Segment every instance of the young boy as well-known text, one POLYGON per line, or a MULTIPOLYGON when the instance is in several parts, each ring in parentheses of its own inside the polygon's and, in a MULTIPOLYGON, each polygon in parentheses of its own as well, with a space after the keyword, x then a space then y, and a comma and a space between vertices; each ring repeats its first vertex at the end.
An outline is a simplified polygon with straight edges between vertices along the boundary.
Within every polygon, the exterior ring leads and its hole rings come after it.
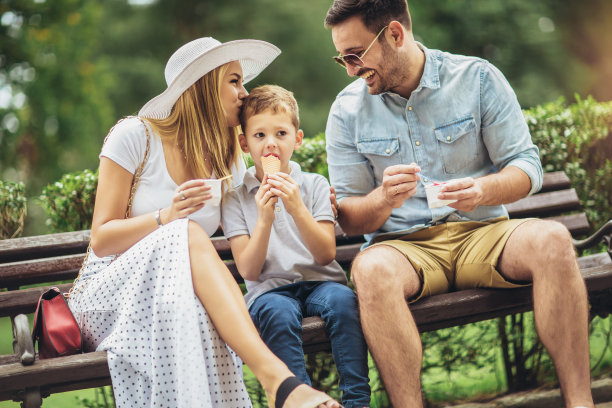
POLYGON ((247 170, 243 184, 225 196, 222 215, 224 234, 229 240, 238 271, 245 280, 248 292, 245 298, 251 316, 267 346, 287 364, 292 372, 303 381, 311 384, 306 371, 301 339, 302 317, 319 315, 325 320, 335 362, 340 375, 340 387, 343 392, 342 404, 346 407, 368 407, 370 399, 366 343, 362 333, 355 294, 346 284, 346 275, 335 259, 334 217, 329 197, 329 184, 322 175, 302 172, 298 164, 290 161, 293 151, 302 144, 303 133, 299 128, 298 107, 292 93, 278 86, 265 85, 254 89, 244 101, 241 117, 242 132, 239 139, 242 151, 250 153, 255 165, 247 170), (262 162, 280 160, 280 171, 266 174, 262 162))

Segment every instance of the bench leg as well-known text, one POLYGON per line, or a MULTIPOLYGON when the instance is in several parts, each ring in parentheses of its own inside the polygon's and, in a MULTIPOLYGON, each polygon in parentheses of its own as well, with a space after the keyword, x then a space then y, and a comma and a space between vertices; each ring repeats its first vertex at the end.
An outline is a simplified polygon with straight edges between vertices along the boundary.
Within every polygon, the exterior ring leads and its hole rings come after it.
POLYGON ((13 347, 15 354, 19 357, 22 364, 25 365, 29 365, 33 364, 35 356, 34 348, 30 332, 29 323, 27 316, 23 314, 20 314, 11 318, 13 330, 13 347))
POLYGON ((22 408, 40 408, 42 405, 42 399, 39 388, 29 388, 24 391, 22 400, 21 405, 22 408))

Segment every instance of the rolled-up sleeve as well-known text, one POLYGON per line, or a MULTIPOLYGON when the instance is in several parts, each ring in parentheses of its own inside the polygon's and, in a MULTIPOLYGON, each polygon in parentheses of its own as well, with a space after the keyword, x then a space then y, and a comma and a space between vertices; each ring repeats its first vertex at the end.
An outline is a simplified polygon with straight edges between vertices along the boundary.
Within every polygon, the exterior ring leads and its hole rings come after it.
POLYGON ((497 68, 487 62, 483 62, 481 73, 481 104, 482 132, 483 138, 493 164, 500 170, 509 166, 517 167, 526 173, 531 181, 530 195, 542 189, 543 173, 538 147, 533 144, 527 124, 515 94, 507 80, 497 68))
POLYGON ((344 123, 341 101, 337 98, 330 110, 326 128, 326 138, 327 160, 331 185, 335 188, 338 201, 350 196, 362 196, 367 194, 376 187, 375 177, 371 167, 368 161, 363 155, 358 152, 354 138, 350 133, 344 123))

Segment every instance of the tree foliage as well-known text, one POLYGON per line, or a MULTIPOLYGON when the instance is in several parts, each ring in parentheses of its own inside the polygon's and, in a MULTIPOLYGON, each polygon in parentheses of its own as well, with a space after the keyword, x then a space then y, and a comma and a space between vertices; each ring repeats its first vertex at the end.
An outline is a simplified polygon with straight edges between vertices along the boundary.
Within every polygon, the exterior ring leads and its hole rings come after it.
MULTIPOLYGON (((156 1, 110 0, 103 2, 92 0, 0 0, 0 179, 26 182, 29 190, 34 191, 65 173, 84 168, 95 168, 103 136, 118 118, 137 112, 148 99, 165 89, 163 70, 166 60, 178 46, 196 37, 212 35, 222 41, 240 38, 257 38, 277 44, 284 52, 250 87, 264 83, 275 83, 293 90, 300 104, 302 125, 307 138, 324 131, 328 110, 337 92, 351 81, 344 70, 334 64, 330 57, 336 53, 328 30, 322 24, 332 0, 290 1, 262 0, 227 0, 220 2, 209 0, 156 1)), ((556 98, 595 89, 600 98, 611 98, 600 72, 606 72, 610 51, 601 35, 609 32, 611 13, 599 12, 610 7, 606 0, 570 1, 559 7, 558 0, 535 2, 524 0, 443 0, 434 2, 411 0, 410 4, 416 37, 430 47, 487 58, 502 69, 515 89, 523 106, 533 106, 556 98)))
POLYGON ((97 29, 101 22, 103 8, 100 3, 86 0, 23 1, 0 2, 0 30, 2 37, 0 44, 0 150, 0 175, 8 179, 15 178, 28 182, 28 188, 39 188, 43 181, 55 178, 67 171, 90 166, 100 144, 100 130, 109 125, 114 114, 107 90, 109 78, 107 68, 100 63, 97 52, 100 39, 97 29))

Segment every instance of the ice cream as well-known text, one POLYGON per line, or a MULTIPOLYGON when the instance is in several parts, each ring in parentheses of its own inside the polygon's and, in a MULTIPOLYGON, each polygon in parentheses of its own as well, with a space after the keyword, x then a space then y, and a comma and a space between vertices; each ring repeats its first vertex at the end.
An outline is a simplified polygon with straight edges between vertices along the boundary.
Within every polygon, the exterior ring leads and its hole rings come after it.
POLYGON ((279 158, 271 154, 266 156, 261 157, 261 161, 263 170, 265 174, 270 174, 281 171, 280 170, 280 168, 281 164, 279 158))
POLYGON ((439 208, 455 202, 458 200, 441 200, 437 198, 438 194, 440 193, 442 188, 446 183, 442 182, 443 183, 434 183, 425 185, 425 189, 429 208, 439 208))

